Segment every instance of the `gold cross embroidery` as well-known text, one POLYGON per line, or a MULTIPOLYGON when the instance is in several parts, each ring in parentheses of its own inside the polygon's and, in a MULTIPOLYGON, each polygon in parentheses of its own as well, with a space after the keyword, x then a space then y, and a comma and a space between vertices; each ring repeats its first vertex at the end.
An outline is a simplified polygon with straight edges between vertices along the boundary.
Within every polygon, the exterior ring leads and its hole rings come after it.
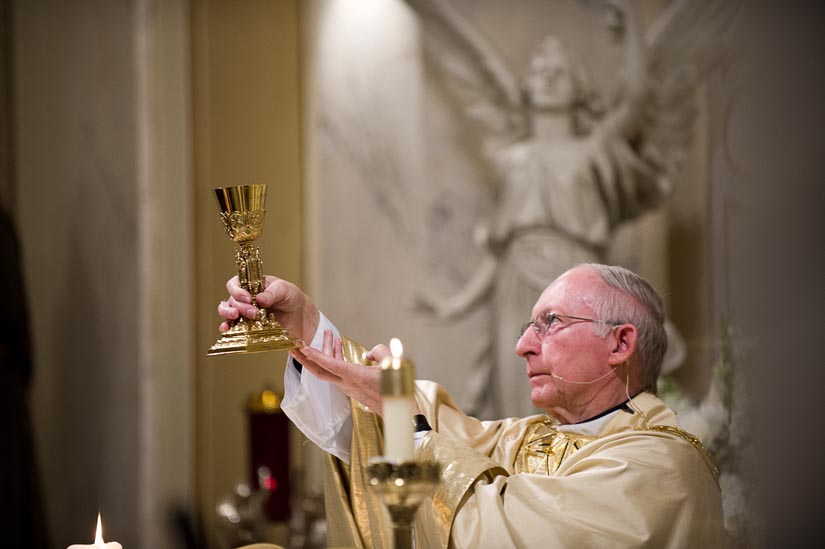
POLYGON ((514 473, 528 473, 552 475, 556 472, 563 462, 584 446, 598 437, 588 436, 557 430, 554 423, 548 422, 542 422, 529 427, 521 447, 518 451, 514 465, 514 473))

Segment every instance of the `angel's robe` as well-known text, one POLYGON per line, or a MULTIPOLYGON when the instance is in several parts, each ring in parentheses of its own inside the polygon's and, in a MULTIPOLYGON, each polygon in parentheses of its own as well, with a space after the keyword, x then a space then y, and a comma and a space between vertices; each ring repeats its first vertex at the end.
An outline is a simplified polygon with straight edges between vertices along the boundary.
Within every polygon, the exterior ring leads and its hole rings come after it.
MULTIPOLYGON (((416 381, 416 401, 434 430, 421 441, 415 459, 437 462, 441 468, 440 484, 432 496, 420 506, 414 523, 416 546, 424 548, 469 547, 722 547, 725 542, 721 497, 715 469, 699 440, 680 429, 674 413, 651 393, 641 393, 629 401, 625 407, 583 424, 562 427, 541 414, 525 418, 482 422, 464 414, 441 387, 429 381, 416 381)), ((391 547, 390 528, 380 501, 369 489, 366 467, 371 458, 382 454, 382 428, 380 416, 352 401, 343 433, 352 429, 351 446, 343 459, 329 455, 325 487, 329 547, 391 547)), ((364 348, 345 339, 344 354, 348 362, 362 362, 364 348)))

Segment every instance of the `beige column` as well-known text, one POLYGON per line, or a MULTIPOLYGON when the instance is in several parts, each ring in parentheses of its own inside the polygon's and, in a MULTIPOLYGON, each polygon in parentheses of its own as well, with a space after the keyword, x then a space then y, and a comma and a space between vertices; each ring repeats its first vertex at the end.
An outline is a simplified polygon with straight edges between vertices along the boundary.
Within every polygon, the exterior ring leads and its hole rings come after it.
MULTIPOLYGON (((281 389, 286 353, 206 357, 206 352, 218 336, 217 303, 226 296, 225 281, 235 274, 234 244, 226 237, 221 226, 212 188, 257 183, 268 185, 267 213, 262 236, 258 241, 265 272, 301 283, 302 210, 301 203, 301 111, 299 69, 298 0, 271 2, 263 1, 241 2, 199 0, 192 3, 193 100, 194 114, 194 194, 196 242, 195 297, 196 335, 195 340, 196 372, 196 476, 198 508, 209 536, 216 537, 215 505, 220 498, 232 492, 235 483, 249 481, 248 443, 244 405, 250 393, 261 390, 265 385, 281 389)), ((279 524, 274 534, 285 546, 286 524, 279 524)), ((292 449, 301 450, 297 438, 292 449)))

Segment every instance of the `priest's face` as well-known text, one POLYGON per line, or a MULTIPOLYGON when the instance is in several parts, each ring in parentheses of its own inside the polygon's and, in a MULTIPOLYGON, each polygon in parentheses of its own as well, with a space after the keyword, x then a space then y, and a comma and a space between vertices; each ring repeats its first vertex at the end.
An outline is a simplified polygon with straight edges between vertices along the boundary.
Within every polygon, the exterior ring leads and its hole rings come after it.
POLYGON ((616 340, 609 326, 594 321, 595 290, 605 285, 597 273, 587 267, 577 267, 560 276, 540 296, 532 311, 533 324, 526 328, 516 345, 517 354, 526 359, 526 371, 531 388, 531 399, 534 405, 565 423, 580 421, 590 416, 581 417, 592 405, 601 390, 616 382, 616 376, 609 361, 610 352, 616 340), (552 312, 559 316, 549 316, 552 312))

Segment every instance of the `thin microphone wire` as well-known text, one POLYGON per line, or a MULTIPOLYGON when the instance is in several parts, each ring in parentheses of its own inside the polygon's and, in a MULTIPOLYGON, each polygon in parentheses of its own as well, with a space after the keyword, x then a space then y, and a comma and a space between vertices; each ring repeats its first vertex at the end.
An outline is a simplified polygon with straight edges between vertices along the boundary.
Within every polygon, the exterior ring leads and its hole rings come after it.
MULTIPOLYGON (((643 427, 647 425, 647 419, 646 414, 633 403, 629 391, 629 369, 626 369, 626 381, 625 388, 627 399, 628 397, 627 404, 632 410, 640 415, 643 427)), ((627 365, 628 363, 626 360, 623 364, 627 365)))
POLYGON ((568 380, 556 374, 552 373, 551 372, 551 376, 564 382, 574 384, 580 384, 585 385, 595 383, 605 378, 615 371, 621 364, 614 367, 603 375, 593 380, 587 381, 582 381, 568 380))
MULTIPOLYGON (((587 381, 580 381, 568 380, 556 374, 551 374, 552 377, 560 380, 566 383, 585 385, 595 383, 605 378, 612 373, 620 366, 627 366, 629 362, 625 361, 611 369, 603 375, 593 380, 587 381)), ((633 403, 629 391, 629 371, 626 371, 626 376, 625 390, 627 398, 627 404, 633 411, 640 415, 644 424, 646 424, 646 414, 636 406, 633 403)))

